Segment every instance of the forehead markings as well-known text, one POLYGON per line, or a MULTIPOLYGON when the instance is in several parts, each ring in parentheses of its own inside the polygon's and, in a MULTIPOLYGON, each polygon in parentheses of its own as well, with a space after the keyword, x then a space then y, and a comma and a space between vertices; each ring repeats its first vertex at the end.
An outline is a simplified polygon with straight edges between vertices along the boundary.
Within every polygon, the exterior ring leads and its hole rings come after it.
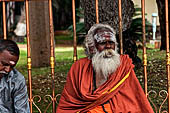
POLYGON ((106 39, 110 39, 111 41, 116 42, 116 40, 115 36, 112 32, 108 31, 102 31, 104 32, 99 32, 94 35, 94 39, 98 42, 96 43, 101 42, 102 42, 106 40, 106 39))

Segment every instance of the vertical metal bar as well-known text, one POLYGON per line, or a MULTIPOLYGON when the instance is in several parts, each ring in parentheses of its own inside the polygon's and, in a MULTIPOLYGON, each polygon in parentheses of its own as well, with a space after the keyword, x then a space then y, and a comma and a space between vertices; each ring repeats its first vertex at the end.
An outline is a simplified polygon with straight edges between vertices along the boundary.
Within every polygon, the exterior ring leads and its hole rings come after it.
POLYGON ((120 54, 123 54, 123 44, 122 31, 122 11, 121 7, 122 9, 121 4, 121 0, 118 0, 118 8, 119 14, 118 12, 119 16, 119 32, 120 46, 120 54))
POLYGON ((53 21, 52 6, 52 0, 49 0, 49 20, 50 24, 49 22, 50 26, 50 50, 51 48, 50 52, 51 50, 51 55, 50 60, 51 68, 52 82, 52 97, 53 109, 53 113, 55 113, 55 104, 56 100, 55 95, 55 88, 54 77, 55 71, 54 73, 55 66, 55 62, 54 64, 55 60, 55 52, 54 37, 54 32, 53 21))
POLYGON ((15 6, 15 2, 12 2, 12 21, 11 19, 12 22, 10 23, 14 24, 14 12, 15 6))
POLYGON ((167 80, 168 78, 167 83, 168 97, 168 113, 170 112, 170 69, 169 71, 170 67, 169 68, 170 64, 170 60, 169 47, 169 28, 168 13, 168 0, 165 0, 165 14, 166 28, 166 55, 167 63, 166 67, 167 73, 167 80))
POLYGON ((10 2, 8 2, 8 4, 6 6, 6 12, 7 24, 7 31, 9 31, 10 25, 10 2))
POLYGON ((145 33, 146 35, 145 26, 145 0, 141 0, 142 4, 141 8, 142 6, 142 30, 143 36, 142 34, 143 38, 143 58, 144 72, 144 88, 146 96, 147 96, 147 61, 146 46, 146 40, 145 33))
POLYGON ((99 15, 98 4, 98 0, 96 0, 96 5, 95 3, 96 11, 96 22, 98 25, 99 21, 99 15))
POLYGON ((7 39, 7 27, 6 24, 7 26, 6 19, 6 8, 5 1, 2 2, 3 10, 3 29, 4 39, 7 39))
POLYGON ((27 58, 28 72, 29 87, 29 98, 30 102, 29 100, 30 104, 30 112, 33 113, 32 104, 33 104, 32 91, 32 86, 31 71, 31 56, 30 43, 30 39, 29 24, 29 2, 30 1, 26 0, 25 3, 26 18, 26 24, 27 38, 27 58))
POLYGON ((73 20, 73 31, 74 35, 73 33, 74 37, 74 43, 73 41, 74 51, 73 60, 74 62, 77 61, 77 46, 76 33, 76 23, 75 10, 75 0, 72 0, 72 6, 73 20))

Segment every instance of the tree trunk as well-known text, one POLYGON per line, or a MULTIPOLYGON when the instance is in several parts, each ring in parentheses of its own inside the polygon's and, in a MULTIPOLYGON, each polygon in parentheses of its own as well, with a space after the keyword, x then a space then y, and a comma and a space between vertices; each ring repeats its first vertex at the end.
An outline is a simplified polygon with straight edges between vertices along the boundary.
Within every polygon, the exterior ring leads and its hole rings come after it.
MULTIPOLYGON (((3 28, 2 30, 3 26, 3 21, 2 14, 2 10, 0 10, 0 39, 2 39, 3 35, 3 28)), ((2 9, 2 2, 0 2, 0 9, 2 9)))
MULTIPOLYGON (((161 38, 161 45, 160 50, 166 50, 166 31, 165 16, 165 1, 161 0, 156 0, 158 8, 159 20, 160 24, 161 38)), ((168 0, 169 7, 170 7, 170 2, 169 4, 170 0, 168 0)), ((167 9, 169 10, 169 8, 167 9)), ((168 16, 170 16, 169 14, 168 16)))
POLYGON ((29 13, 30 19, 29 17, 30 27, 30 37, 31 53, 32 63, 32 67, 40 67, 49 66, 50 64, 50 38, 49 21, 49 14, 48 5, 48 1, 43 1, 45 2, 39 1, 31 1, 29 5, 29 13))
MULTIPOLYGON (((117 33, 119 33, 119 24, 118 7, 118 0, 99 0, 99 7, 98 5, 99 13, 99 23, 105 23, 110 25, 114 28, 117 33)), ((86 31, 88 31, 92 25, 96 23, 96 13, 95 0, 80 0, 80 3, 82 7, 84 10, 84 17, 85 27, 86 31)), ((128 29, 129 28, 132 21, 132 17, 134 13, 135 9, 134 8, 134 2, 133 4, 132 0, 122 0, 121 4, 122 6, 122 30, 124 31, 128 29)))
MULTIPOLYGON (((63 30, 67 29, 71 24, 72 26, 72 20, 73 22, 72 17, 72 0, 55 0, 51 1, 53 2, 53 13, 54 17, 53 15, 54 21, 54 29, 57 30, 63 30)), ((79 6, 79 0, 75 0, 75 8, 77 9, 79 6)), ((78 17, 75 18, 78 19, 78 17)))

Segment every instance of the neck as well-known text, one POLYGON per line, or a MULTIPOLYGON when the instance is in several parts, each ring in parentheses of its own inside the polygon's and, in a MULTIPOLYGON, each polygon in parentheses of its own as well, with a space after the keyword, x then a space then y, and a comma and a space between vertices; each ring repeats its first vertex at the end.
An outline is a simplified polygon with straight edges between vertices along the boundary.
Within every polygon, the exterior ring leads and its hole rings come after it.
POLYGON ((100 87, 103 83, 107 81, 107 77, 106 79, 104 76, 97 74, 95 75, 96 79, 96 88, 100 87))

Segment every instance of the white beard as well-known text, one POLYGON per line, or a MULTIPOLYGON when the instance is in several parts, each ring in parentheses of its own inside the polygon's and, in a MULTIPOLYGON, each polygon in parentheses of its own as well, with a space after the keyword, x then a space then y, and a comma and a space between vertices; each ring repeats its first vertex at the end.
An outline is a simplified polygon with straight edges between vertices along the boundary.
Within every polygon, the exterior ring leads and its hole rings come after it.
POLYGON ((107 80, 109 75, 116 71, 120 64, 120 56, 117 51, 115 51, 111 49, 106 49, 108 50, 105 50, 100 53, 97 51, 95 55, 92 58, 92 62, 94 69, 96 73, 96 75, 101 76, 98 78, 103 78, 103 82, 107 80))

